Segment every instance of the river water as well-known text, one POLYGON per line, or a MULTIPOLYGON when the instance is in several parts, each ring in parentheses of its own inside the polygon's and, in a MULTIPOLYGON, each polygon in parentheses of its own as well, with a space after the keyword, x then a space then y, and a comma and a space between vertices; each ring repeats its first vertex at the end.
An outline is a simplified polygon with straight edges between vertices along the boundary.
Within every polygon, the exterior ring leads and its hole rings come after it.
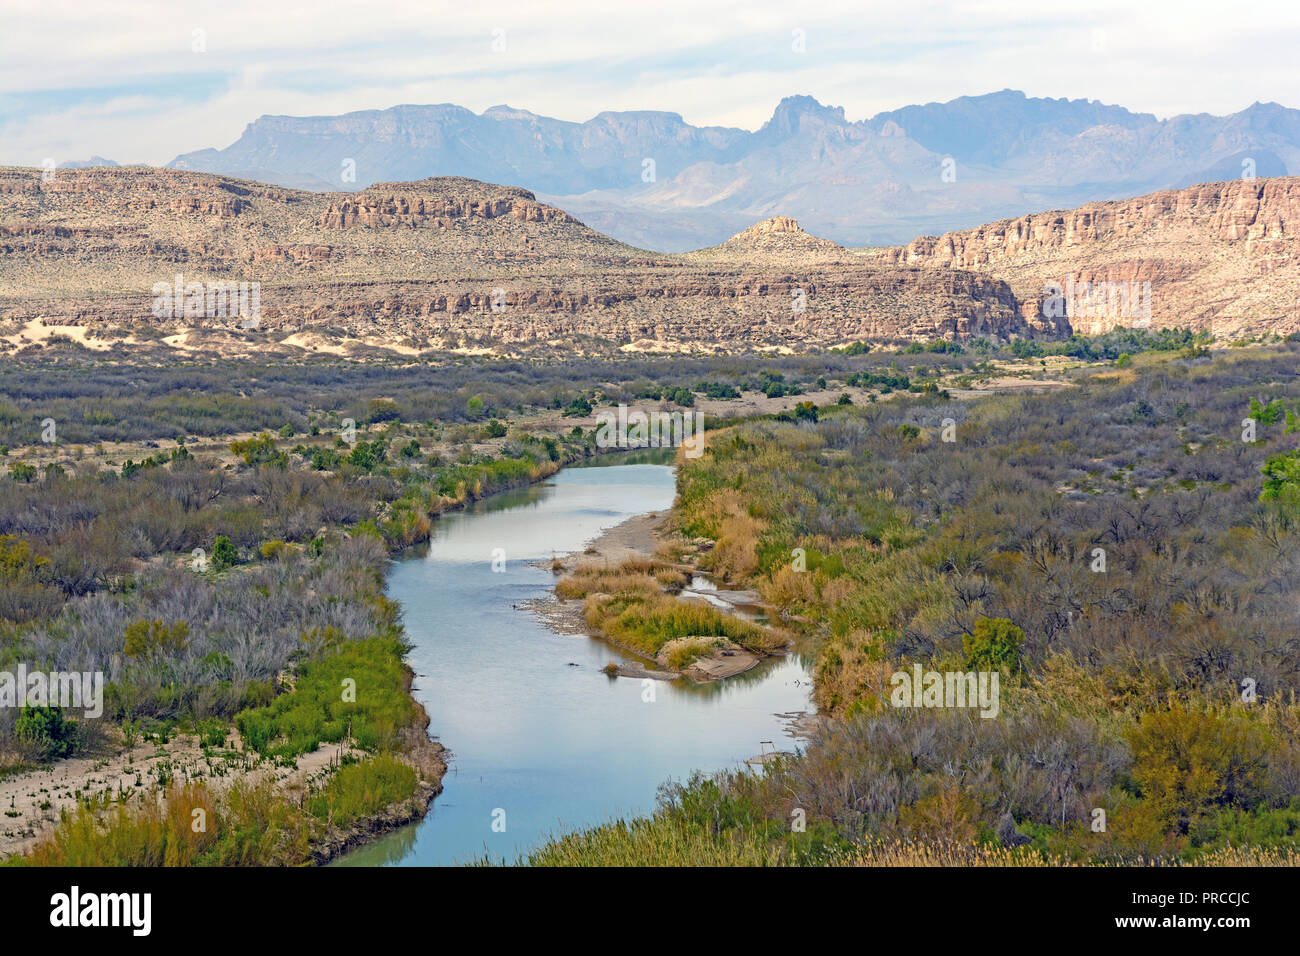
POLYGON ((654 809, 656 789, 664 781, 741 765, 771 740, 778 750, 794 750, 784 713, 811 711, 809 675, 797 654, 768 660, 745 674, 715 683, 653 682, 653 701, 640 680, 608 677, 600 671, 609 662, 635 659, 598 639, 550 631, 521 602, 548 595, 556 580, 550 569, 535 565, 557 553, 578 551, 601 532, 637 514, 668 510, 675 494, 674 471, 664 464, 614 464, 567 468, 545 482, 489 498, 464 511, 439 517, 429 543, 397 561, 389 576, 388 594, 401 603, 407 638, 415 646, 407 659, 417 675, 412 691, 431 715, 430 731, 453 752, 444 787, 424 819, 343 856, 336 865, 445 865, 485 858, 513 862, 551 835, 654 809))

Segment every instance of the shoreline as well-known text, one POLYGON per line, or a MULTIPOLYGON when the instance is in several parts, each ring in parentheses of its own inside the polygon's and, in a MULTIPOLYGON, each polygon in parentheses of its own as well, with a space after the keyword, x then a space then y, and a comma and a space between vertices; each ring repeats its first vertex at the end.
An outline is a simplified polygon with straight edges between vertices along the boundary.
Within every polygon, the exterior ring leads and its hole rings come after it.
MULTIPOLYGON (((671 681, 685 679, 700 683, 725 680, 751 670, 770 657, 782 656, 783 651, 762 653, 730 643, 696 659, 680 670, 665 668, 662 663, 588 625, 583 616, 584 599, 561 599, 553 587, 547 597, 526 602, 522 605, 534 613, 545 626, 558 633, 581 634, 604 643, 634 658, 633 662, 611 663, 605 672, 610 676, 671 681)), ((584 550, 536 564, 558 575, 572 573, 582 565, 604 561, 607 565, 616 566, 628 560, 654 558, 658 545, 672 530, 668 528, 673 516, 670 509, 664 512, 649 512, 631 517, 607 529, 591 540, 584 550)), ((689 563, 676 566, 695 575, 703 573, 689 563)))
MULTIPOLYGON (((127 806, 147 795, 158 796, 163 772, 170 783, 200 783, 216 791, 225 791, 239 782, 254 785, 270 782, 284 799, 295 804, 306 798, 314 784, 326 782, 346 758, 367 759, 378 756, 343 743, 327 743, 297 758, 291 768, 244 749, 238 732, 232 725, 227 744, 219 748, 202 748, 198 736, 182 732, 166 743, 142 742, 106 757, 103 753, 74 757, 0 778, 0 803, 15 820, 22 819, 21 829, 0 830, 0 862, 24 856, 60 824, 62 813, 74 811, 87 798, 115 796, 127 806), (215 763, 221 772, 212 772, 215 763)), ((356 820, 346 828, 326 827, 309 840, 310 863, 317 866, 392 829, 423 817, 442 789, 450 750, 427 734, 430 718, 422 705, 412 696, 416 711, 412 723, 401 730, 402 748, 390 755, 412 767, 418 776, 415 793, 356 820)), ((407 674, 407 693, 413 680, 413 672, 407 674)))
MULTIPOLYGON (((371 815, 360 818, 347 828, 331 828, 311 844, 311 865, 323 866, 391 831, 423 819, 427 814, 435 798, 444 791, 443 782, 448 768, 447 759, 451 752, 444 746, 428 736, 430 719, 424 707, 412 696, 417 710, 415 720, 402 732, 408 747, 397 757, 413 767, 419 776, 415 793, 410 797, 387 806, 371 815)), ((408 677, 408 695, 411 681, 408 677)))
MULTIPOLYGON (((345 758, 370 756, 345 744, 327 744, 297 758, 292 768, 276 767, 274 763, 242 749, 241 738, 231 722, 225 747, 204 749, 195 734, 179 733, 166 742, 140 742, 127 749, 120 727, 107 728, 109 736, 98 752, 68 758, 0 777, 0 812, 13 813, 0 826, 0 861, 23 856, 59 824, 63 811, 72 811, 88 797, 116 795, 128 801, 138 798, 164 773, 177 782, 201 781, 224 788, 237 781, 256 783, 271 779, 288 799, 304 797, 313 783, 326 781, 345 758), (219 776, 209 773, 215 760, 224 760, 219 776)), ((323 865, 385 833, 423 818, 442 789, 450 750, 428 735, 429 715, 410 691, 413 672, 407 678, 407 695, 417 709, 414 723, 402 731, 405 747, 393 756, 410 764, 420 774, 415 793, 341 829, 330 828, 310 842, 311 865, 323 865)), ((497 495, 546 481, 562 470, 599 457, 647 451, 644 449, 596 449, 592 455, 556 463, 554 470, 492 492, 497 495)), ((639 523, 650 519, 655 525, 667 519, 667 513, 637 515, 603 532, 596 541, 626 540, 628 533, 640 538, 639 523)), ((452 501, 429 518, 465 509, 491 495, 452 501)), ((426 542, 427 538, 389 550, 390 561, 426 542)), ((640 544, 628 544, 625 553, 640 552, 640 544)))

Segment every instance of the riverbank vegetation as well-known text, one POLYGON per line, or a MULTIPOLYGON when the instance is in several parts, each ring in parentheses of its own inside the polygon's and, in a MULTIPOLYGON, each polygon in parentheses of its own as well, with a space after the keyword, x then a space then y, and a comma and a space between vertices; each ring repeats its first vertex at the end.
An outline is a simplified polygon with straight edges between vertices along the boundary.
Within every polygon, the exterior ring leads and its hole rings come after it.
POLYGON ((269 781, 237 781, 223 788, 199 781, 148 791, 133 801, 83 803, 39 839, 29 854, 6 861, 11 866, 300 866, 313 861, 313 845, 323 834, 347 828, 417 796, 418 772, 402 760, 387 755, 345 765, 298 803, 269 781))
POLYGON ((587 625, 615 643, 648 658, 665 657, 659 663, 673 670, 681 670, 719 645, 730 642, 760 655, 769 653, 786 642, 783 632, 749 623, 700 601, 684 601, 677 595, 690 578, 689 572, 670 562, 655 558, 630 558, 612 567, 583 563, 557 584, 556 593, 565 598, 584 600, 583 611, 587 625))
MULTIPOLYGON (((681 464, 678 524, 688 535, 715 540, 703 567, 717 577, 759 590, 778 624, 815 652, 817 704, 837 722, 801 759, 676 790, 659 817, 568 840, 564 854, 623 853, 622 842, 676 841, 680 859, 820 862, 862 858, 868 847, 957 837, 967 845, 1019 848, 1061 859, 1199 858, 1231 845, 1291 846, 1300 827, 1300 705, 1296 705, 1295 535, 1300 525, 1292 420, 1300 414, 1294 344, 1209 353, 1195 336, 1139 332, 1033 355, 983 342, 803 355, 506 361, 112 364, 61 346, 22 356, 0 371, 0 667, 104 673, 105 715, 95 720, 49 708, 0 709, 0 773, 11 776, 72 756, 106 758, 135 743, 192 734, 214 755, 235 739, 241 764, 290 765, 326 742, 346 744, 361 757, 297 800, 268 784, 165 779, 127 795, 81 794, 61 825, 47 829, 34 861, 305 862, 324 827, 356 822, 406 791, 411 776, 385 761, 405 758, 414 713, 398 609, 382 592, 389 555, 428 537, 439 514, 597 454, 594 432, 573 419, 640 396, 676 409, 718 401, 735 422, 785 399, 785 412, 738 424, 711 419, 707 455, 681 464), (890 675, 914 663, 933 670, 999 669, 1003 702, 997 719, 890 705, 890 675), (957 401, 951 392, 993 380, 1070 376, 1051 393, 957 401), (186 837, 174 795, 222 823, 203 840, 186 837), (1252 414, 1257 432, 1243 442, 1241 420, 1252 414)), ((765 651, 775 634, 677 597, 683 572, 668 555, 642 565, 584 570, 567 585, 595 627, 649 657, 671 648, 678 667, 705 648, 673 642, 703 636, 765 651)), ((38 821, 8 823, 12 837, 38 821)))
POLYGON ((821 407, 815 421, 751 421, 712 435, 704 457, 680 462, 677 519, 685 532, 717 541, 702 566, 755 589, 816 656, 816 702, 833 720, 800 757, 668 789, 655 817, 566 836, 539 852, 534 863, 628 860, 659 845, 665 862, 721 863, 742 851, 757 862, 774 849, 787 862, 977 861, 1012 851, 1054 861, 1295 861, 1300 839, 1300 612, 1291 597, 1300 585, 1300 482, 1287 464, 1297 456, 1294 420, 1300 411, 1300 348, 1290 343, 1203 353, 1181 342, 1077 374, 1069 387, 1032 395, 1001 394, 966 403, 930 393, 859 406, 821 407), (896 707, 894 675, 916 667, 942 673, 997 670, 1001 707, 994 718, 953 706, 896 707))
POLYGON ((876 343, 802 354, 564 356, 560 358, 514 359, 445 355, 418 360, 378 356, 362 362, 322 356, 303 360, 191 359, 180 361, 110 358, 61 342, 23 351, 0 366, 0 454, 49 442, 47 421, 55 422, 54 442, 67 447, 111 443, 189 440, 270 432, 281 437, 327 432, 345 418, 365 427, 393 422, 482 427, 542 408, 585 415, 585 404, 633 404, 645 398, 694 406, 698 399, 737 400, 743 391, 794 396, 858 378, 906 391, 946 377, 1028 374, 1047 358, 1094 362, 1156 349, 1184 348, 1204 341, 1183 330, 1118 330, 1103 336, 1076 336, 1064 343, 998 344, 978 338, 962 346, 944 339, 928 343, 876 343))

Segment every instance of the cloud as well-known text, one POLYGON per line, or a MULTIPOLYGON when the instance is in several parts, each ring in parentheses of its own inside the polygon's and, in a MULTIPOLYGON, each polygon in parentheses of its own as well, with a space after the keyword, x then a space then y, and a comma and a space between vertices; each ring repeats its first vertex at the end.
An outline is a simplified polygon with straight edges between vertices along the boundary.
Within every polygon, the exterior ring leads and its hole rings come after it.
POLYGON ((870 4, 832 0, 796 5, 772 0, 673 0, 627 6, 581 0, 473 4, 320 0, 307 7, 234 0, 221 3, 151 0, 88 5, 67 0, 10 0, 0 50, 0 163, 29 165, 92 155, 161 163, 186 150, 229 144, 259 114, 330 114, 410 103, 454 102, 477 111, 501 103, 576 121, 606 109, 661 109, 680 113, 691 123, 758 127, 782 96, 802 91, 844 108, 852 120, 913 103, 1016 87, 1031 95, 1097 99, 1164 116, 1182 112, 1233 112, 1258 99, 1300 104, 1300 89, 1290 62, 1300 31, 1300 8, 1286 0, 1253 3, 1247 16, 1224 16, 1220 4, 1190 0, 1146 3, 1015 0, 870 4), (803 30, 803 52, 793 43, 795 30, 803 30))

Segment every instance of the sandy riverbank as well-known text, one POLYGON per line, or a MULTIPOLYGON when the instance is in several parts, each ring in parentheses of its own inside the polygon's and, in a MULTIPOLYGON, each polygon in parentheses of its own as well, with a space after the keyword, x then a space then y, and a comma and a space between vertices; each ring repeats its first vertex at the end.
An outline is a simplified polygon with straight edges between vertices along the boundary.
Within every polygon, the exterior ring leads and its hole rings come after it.
MULTIPOLYGON (((330 776, 346 757, 364 759, 371 755, 346 744, 326 744, 285 766, 243 749, 238 733, 232 726, 224 746, 203 748, 197 735, 179 734, 166 742, 136 743, 128 748, 119 728, 111 729, 98 754, 57 761, 49 765, 0 778, 0 809, 5 815, 0 826, 0 858, 25 853, 58 822, 63 811, 72 812, 80 802, 90 798, 138 799, 167 783, 199 782, 220 792, 239 782, 258 784, 271 781, 294 803, 330 776)), ((397 755, 417 769, 419 780, 416 795, 345 830, 327 830, 313 840, 313 858, 319 863, 383 831, 421 817, 438 792, 446 769, 446 749, 427 735, 428 717, 420 706, 415 723, 404 731, 403 752, 397 755)))

